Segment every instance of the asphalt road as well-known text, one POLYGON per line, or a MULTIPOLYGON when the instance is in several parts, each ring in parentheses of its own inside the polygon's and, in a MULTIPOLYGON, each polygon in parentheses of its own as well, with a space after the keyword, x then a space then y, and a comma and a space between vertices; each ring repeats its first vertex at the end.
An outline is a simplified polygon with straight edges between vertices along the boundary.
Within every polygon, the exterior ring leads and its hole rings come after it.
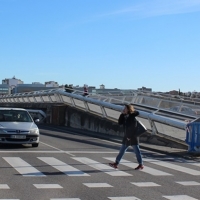
POLYGON ((138 165, 135 156, 130 150, 126 153, 120 165, 118 171, 109 167, 108 163, 114 160, 121 144, 110 141, 79 134, 62 127, 50 127, 40 126, 41 137, 39 147, 33 148, 29 145, 0 145, 0 152, 1 159, 0 166, 1 170, 0 189, 0 200, 97 200, 163 200, 196 200, 200 199, 200 194, 199 190, 200 186, 200 165, 199 161, 187 160, 177 157, 170 157, 167 155, 142 149, 145 168, 141 172, 133 169, 138 165))

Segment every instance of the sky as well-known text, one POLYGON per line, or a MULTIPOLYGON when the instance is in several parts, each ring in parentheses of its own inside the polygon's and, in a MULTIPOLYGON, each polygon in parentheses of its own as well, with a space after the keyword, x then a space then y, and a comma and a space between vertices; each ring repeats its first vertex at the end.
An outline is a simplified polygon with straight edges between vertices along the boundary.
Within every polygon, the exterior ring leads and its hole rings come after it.
POLYGON ((200 0, 81 0, 0 0, 0 81, 14 77, 21 80, 26 84, 31 84, 34 82, 44 83, 50 81, 58 82, 59 85, 66 84, 70 84, 82 86, 85 84, 99 88, 102 83, 108 89, 116 88, 121 89, 135 89, 143 87, 152 88, 153 91, 167 92, 173 90, 180 90, 181 92, 196 91, 200 92, 200 0))

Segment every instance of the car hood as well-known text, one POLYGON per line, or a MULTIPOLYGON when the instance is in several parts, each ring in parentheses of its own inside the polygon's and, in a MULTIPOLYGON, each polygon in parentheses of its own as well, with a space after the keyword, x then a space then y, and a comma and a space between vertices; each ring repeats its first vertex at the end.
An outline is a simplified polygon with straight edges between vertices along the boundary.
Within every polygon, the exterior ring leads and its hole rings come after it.
POLYGON ((26 123, 22 122, 0 122, 0 128, 3 129, 15 129, 24 130, 28 130, 36 128, 38 128, 36 124, 33 122, 24 122, 26 123))

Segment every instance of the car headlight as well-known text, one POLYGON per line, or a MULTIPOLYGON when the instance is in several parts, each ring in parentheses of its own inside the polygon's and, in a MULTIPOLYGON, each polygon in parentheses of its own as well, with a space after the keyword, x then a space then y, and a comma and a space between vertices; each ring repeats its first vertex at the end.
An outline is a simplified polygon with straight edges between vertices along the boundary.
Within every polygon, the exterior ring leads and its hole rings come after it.
POLYGON ((39 134, 39 129, 37 128, 33 129, 31 129, 30 132, 32 134, 39 134))

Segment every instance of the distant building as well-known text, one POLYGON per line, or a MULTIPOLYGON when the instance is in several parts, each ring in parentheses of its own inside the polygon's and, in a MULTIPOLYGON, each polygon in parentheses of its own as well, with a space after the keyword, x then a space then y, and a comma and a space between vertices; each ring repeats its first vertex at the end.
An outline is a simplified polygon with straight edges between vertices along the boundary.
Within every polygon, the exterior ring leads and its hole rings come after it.
POLYGON ((59 84, 57 82, 53 81, 48 81, 50 82, 45 82, 45 86, 48 87, 59 87, 59 84))
POLYGON ((105 89, 105 85, 101 84, 100 87, 100 89, 105 89))
POLYGON ((11 87, 7 84, 0 84, 0 96, 4 95, 8 95, 11 94, 11 87))
POLYGON ((14 75, 14 77, 10 79, 9 78, 4 80, 2 80, 2 84, 6 84, 10 86, 12 88, 13 88, 20 84, 24 84, 22 83, 24 82, 19 79, 16 79, 14 75))
POLYGON ((32 84, 40 85, 44 85, 42 83, 38 82, 32 82, 32 84))
POLYGON ((12 90, 12 94, 18 93, 22 93, 36 91, 47 90, 51 89, 55 89, 55 87, 47 87, 43 84, 22 84, 18 85, 14 88, 12 90))
POLYGON ((179 91, 173 90, 168 92, 170 93, 168 94, 173 95, 178 95, 179 93, 179 91))
POLYGON ((143 88, 138 88, 139 91, 152 92, 152 88, 151 88, 141 87, 143 88))

